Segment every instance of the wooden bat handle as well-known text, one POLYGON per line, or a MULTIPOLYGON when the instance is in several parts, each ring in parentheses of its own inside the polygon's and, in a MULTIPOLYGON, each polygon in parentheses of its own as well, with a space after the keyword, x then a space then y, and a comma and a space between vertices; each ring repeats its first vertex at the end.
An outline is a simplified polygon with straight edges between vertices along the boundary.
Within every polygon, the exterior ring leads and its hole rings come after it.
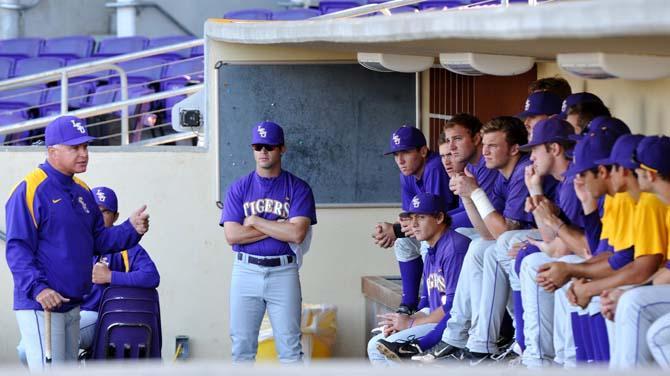
POLYGON ((46 344, 45 355, 45 361, 50 364, 52 360, 52 356, 51 323, 51 312, 46 310, 44 311, 45 331, 45 340, 46 344))

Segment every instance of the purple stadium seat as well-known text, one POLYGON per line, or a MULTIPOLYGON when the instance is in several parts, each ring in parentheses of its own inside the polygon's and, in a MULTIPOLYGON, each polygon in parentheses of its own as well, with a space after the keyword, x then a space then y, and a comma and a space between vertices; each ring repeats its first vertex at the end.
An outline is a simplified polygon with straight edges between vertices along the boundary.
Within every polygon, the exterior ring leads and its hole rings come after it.
POLYGON ((14 39, 0 40, 0 56, 7 56, 17 58, 24 58, 37 57, 44 40, 41 38, 18 38, 14 39))
POLYGON ((85 107, 92 107, 112 103, 115 101, 116 96, 120 89, 120 85, 116 84, 111 84, 109 85, 104 85, 98 86, 89 98, 89 100, 85 107))
MULTIPOLYGON (((104 125, 96 126, 92 126, 89 130, 92 136, 103 138, 101 140, 92 142, 95 145, 120 145, 120 136, 108 137, 120 133, 120 123, 117 119, 121 116, 121 111, 112 112, 114 113, 91 118, 90 123, 106 122, 104 125)), ((82 107, 92 107, 121 101, 121 93, 119 84, 111 84, 97 87, 94 93, 91 94, 87 103, 82 103, 82 107)), ((152 94, 153 90, 143 86, 136 86, 128 88, 128 98, 130 99, 152 94)), ((150 111, 151 103, 146 103, 128 106, 129 116, 141 114, 150 111)), ((143 128, 143 116, 135 116, 129 119, 129 127, 131 131, 143 128)), ((139 141, 142 132, 135 132, 130 135, 131 142, 139 141)))
MULTIPOLYGON (((159 81, 163 75, 166 65, 169 62, 165 59, 157 57, 149 57, 120 63, 118 65, 126 71, 129 84, 136 84, 140 83, 147 84, 155 81, 159 81)), ((120 79, 118 75, 109 78, 111 84, 119 83, 120 79)))
POLYGON ((203 56, 204 54, 204 44, 202 45, 193 47, 191 50, 191 57, 203 56))
POLYGON ((99 319, 96 325, 96 332, 94 341, 93 354, 93 359, 124 358, 161 358, 162 336, 159 298, 156 289, 149 289, 126 287, 108 287, 103 294, 98 312, 99 319), (109 350, 115 348, 113 356, 109 350), (145 345, 143 351, 141 345, 145 345), (112 348, 110 344, 116 345, 112 348))
POLYGON ((203 82, 204 76, 204 60, 201 58, 195 59, 190 59, 172 63, 167 66, 162 78, 165 80, 161 82, 161 90, 166 90, 167 85, 174 83, 179 83, 184 85, 190 82, 203 82))
POLYGON ((416 4, 419 10, 439 9, 459 7, 470 3, 468 1, 454 0, 432 0, 430 1, 424 1, 420 3, 416 4))
POLYGON ((100 40, 98 50, 93 56, 112 56, 136 52, 143 50, 147 47, 149 41, 146 37, 138 36, 130 36, 132 37, 109 38, 101 41, 100 40))
POLYGON ((51 70, 59 69, 65 65, 65 61, 63 59, 54 57, 38 57, 36 58, 29 58, 18 60, 15 65, 14 76, 16 77, 25 76, 51 70))
POLYGON ((328 14, 352 8, 367 4, 365 1, 345 0, 328 0, 326 1, 320 1, 319 6, 320 11, 324 14, 328 14))
MULTIPOLYGON (((40 111, 41 116, 48 116, 56 114, 60 114, 61 98, 61 86, 53 87, 47 89, 40 111)), ((68 87, 68 108, 71 110, 79 109, 86 106, 91 87, 87 85, 74 84, 68 87)))
MULTIPOLYGON (((116 73, 105 70, 94 72, 79 76, 69 77, 69 82, 73 83, 74 82, 90 81, 90 82, 94 87, 96 81, 101 82, 107 82, 110 76, 116 73)), ((66 66, 72 66, 86 63, 102 59, 101 57, 89 57, 85 58, 68 60, 66 63, 66 66)))
POLYGON ((319 10, 306 8, 295 8, 281 11, 277 11, 272 13, 272 20, 302 20, 320 16, 321 12, 319 10))
POLYGON ((40 56, 46 56, 59 57, 68 60, 88 57, 92 55, 95 42, 94 38, 90 36, 69 36, 67 37, 54 38, 46 40, 40 51, 40 56))
POLYGON ((2 91, 0 91, 0 111, 7 112, 2 110, 12 110, 12 112, 25 114, 27 118, 28 111, 34 108, 36 109, 43 101, 42 99, 45 93, 46 85, 35 85, 2 91))
POLYGON ((155 315, 148 311, 114 310, 116 311, 100 312, 93 346, 93 359, 106 359, 110 360, 117 359, 123 360, 134 359, 160 358, 160 344, 158 340, 158 335, 155 331, 157 327, 157 320, 155 315))
MULTIPOLYGON (((29 145, 31 141, 26 139, 29 137, 30 131, 26 131, 18 133, 5 135, 0 135, 0 145, 29 145)), ((27 120, 27 118, 19 114, 4 113, 0 109, 0 128, 27 120)))
POLYGON ((0 57, 0 80, 4 80, 9 78, 13 76, 14 66, 15 62, 13 58, 4 57, 0 57))
MULTIPOLYGON (((183 35, 177 35, 175 36, 170 36, 155 38, 150 40, 148 47, 150 49, 176 44, 188 41, 195 39, 195 37, 183 35)), ((179 50, 159 55, 155 55, 157 56, 172 60, 188 58, 191 54, 191 48, 186 48, 188 49, 179 50)))
POLYGON ((268 9, 260 8, 256 8, 254 9, 246 9, 235 11, 228 12, 223 15, 225 19, 250 20, 272 20, 272 11, 268 9))

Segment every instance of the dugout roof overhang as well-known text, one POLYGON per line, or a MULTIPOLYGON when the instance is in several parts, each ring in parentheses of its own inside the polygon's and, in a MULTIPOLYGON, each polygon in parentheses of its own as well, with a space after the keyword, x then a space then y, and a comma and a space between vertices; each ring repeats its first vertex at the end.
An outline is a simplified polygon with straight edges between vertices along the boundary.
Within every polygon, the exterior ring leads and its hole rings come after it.
POLYGON ((296 21, 241 21, 210 19, 205 23, 205 38, 224 42, 251 45, 269 45, 349 52, 379 52, 412 55, 435 56, 447 52, 473 52, 534 57, 543 60, 554 60, 558 53, 579 52, 600 52, 670 56, 670 0, 576 0, 572 1, 558 1, 538 6, 514 5, 507 8, 488 8, 407 13, 386 16, 296 21))

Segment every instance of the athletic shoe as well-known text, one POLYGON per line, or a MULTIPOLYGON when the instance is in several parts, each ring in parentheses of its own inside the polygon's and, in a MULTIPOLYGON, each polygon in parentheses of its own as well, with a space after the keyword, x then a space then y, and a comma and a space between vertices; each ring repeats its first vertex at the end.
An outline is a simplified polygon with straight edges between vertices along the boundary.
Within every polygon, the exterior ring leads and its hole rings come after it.
POLYGON ((407 315, 411 315, 415 313, 416 311, 408 306, 409 305, 402 304, 397 308, 396 313, 398 313, 407 315))
POLYGON ((496 354, 490 356, 492 360, 498 362, 505 360, 511 360, 515 358, 519 358, 521 350, 519 345, 515 341, 505 349, 496 354))
POLYGON ((417 361, 424 363, 431 363, 440 360, 460 360, 460 356, 462 352, 462 349, 451 345, 441 340, 439 343, 425 351, 416 355, 411 358, 412 360, 417 361))
POLYGON ((487 353, 480 353, 471 351, 466 348, 463 352, 463 359, 468 361, 470 366, 477 366, 490 360, 491 360, 491 354, 487 353))
POLYGON ((378 341, 376 346, 378 351, 384 355, 388 360, 395 361, 400 361, 407 360, 416 355, 422 352, 422 350, 419 345, 416 337, 412 336, 406 340, 399 340, 395 342, 391 342, 381 339, 378 341))

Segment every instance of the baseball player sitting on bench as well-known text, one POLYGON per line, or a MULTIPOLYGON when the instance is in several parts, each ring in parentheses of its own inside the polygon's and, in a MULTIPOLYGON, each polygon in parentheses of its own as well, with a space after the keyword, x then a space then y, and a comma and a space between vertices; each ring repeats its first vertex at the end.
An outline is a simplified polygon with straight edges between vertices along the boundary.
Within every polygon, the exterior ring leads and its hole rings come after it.
MULTIPOLYGON (((609 338, 612 343, 611 368, 622 369, 638 366, 651 366, 655 363, 666 369, 670 367, 670 339, 668 330, 670 323, 670 261, 641 287, 606 290, 601 296, 602 313, 609 320, 615 320, 614 338, 609 338)), ((667 240, 670 233, 670 212, 667 207, 670 203, 670 160, 666 157, 670 149, 670 138, 663 136, 644 137, 636 149, 636 169, 641 189, 654 193, 666 206, 666 214, 665 222, 647 223, 641 236, 649 236, 645 249, 665 251, 666 260, 670 258, 670 245, 667 240)))
MULTIPOLYGON (((581 204, 583 215, 583 228, 588 248, 570 240, 574 229, 569 227, 568 220, 560 218, 542 203, 533 207, 533 213, 537 220, 555 231, 565 245, 564 252, 560 242, 552 245, 543 241, 536 242, 522 250, 517 258, 523 298, 523 306, 525 313, 526 350, 523 357, 524 364, 529 367, 538 367, 555 363, 568 367, 575 367, 577 359, 577 351, 574 340, 581 341, 583 336, 573 337, 573 326, 578 324, 577 313, 567 302, 566 293, 569 287, 570 277, 558 282, 564 268, 590 268, 591 264, 607 269, 611 267, 606 263, 614 248, 609 245, 611 232, 609 228, 615 222, 620 220, 614 208, 621 208, 630 202, 627 195, 621 195, 594 197, 585 190, 582 178, 579 173, 584 165, 593 169, 593 158, 584 154, 593 153, 597 158, 606 158, 617 137, 623 133, 629 133, 626 126, 618 120, 610 119, 600 124, 601 132, 589 136, 589 140, 574 148, 575 160, 563 174, 568 180, 572 177, 576 195, 581 204), (544 278, 549 278, 557 284, 552 284, 544 278)), ((581 344, 580 351, 586 348, 581 344)))
MULTIPOLYGON (((551 263, 540 267, 540 273, 536 278, 546 288, 550 289, 565 286, 566 278, 577 278, 557 294, 555 309, 564 315, 554 315, 563 319, 571 318, 570 326, 559 321, 554 328, 560 331, 562 326, 567 333, 558 334, 559 339, 563 338, 563 352, 566 359, 574 350, 576 360, 597 361, 608 361, 610 357, 608 334, 600 311, 599 296, 603 290, 625 284, 641 283, 652 275, 658 268, 663 258, 664 249, 653 251, 646 242, 653 240, 655 235, 646 236, 645 228, 650 223, 663 223, 665 215, 665 207, 654 195, 643 192, 633 172, 632 159, 634 151, 642 136, 619 136, 602 126, 599 131, 588 133, 584 139, 580 140, 575 151, 575 158, 580 163, 575 163, 569 173, 579 173, 580 184, 583 180, 585 191, 593 198, 609 195, 615 197, 615 207, 611 209, 616 213, 616 217, 606 221, 601 237, 607 237, 615 253, 609 256, 596 256, 594 261, 576 264, 551 263), (567 307, 566 296, 572 305, 580 308, 567 307), (573 327, 572 337, 567 328, 573 327)), ((536 269, 533 265, 530 277, 536 269)))
MULTIPOLYGON (((93 267, 92 278, 93 286, 90 293, 84 297, 80 314, 80 349, 89 350, 93 344, 100 300, 105 289, 109 286, 120 286, 150 288, 157 288, 160 282, 160 275, 154 263, 144 248, 140 244, 116 254, 107 254, 93 258, 93 267)), ((113 190, 107 187, 96 187, 91 190, 103 217, 105 227, 112 227, 119 217, 117 196, 113 190)))
POLYGON ((368 356, 373 365, 385 364, 389 361, 396 361, 407 359, 420 352, 422 348, 430 348, 439 341, 451 308, 462 264, 470 239, 450 229, 450 218, 445 212, 442 197, 428 193, 419 193, 411 201, 406 214, 414 235, 418 241, 425 241, 428 245, 423 274, 423 282, 427 292, 428 308, 410 315, 391 313, 380 316, 383 332, 372 338, 368 344, 368 356))
MULTIPOLYGON (((483 142, 483 154, 488 168, 498 170, 498 175, 493 192, 490 196, 479 187, 477 182, 469 170, 452 179, 452 189, 462 200, 474 229, 459 229, 458 231, 472 238, 463 266, 463 271, 458 282, 459 286, 449 320, 440 343, 412 359, 430 361, 455 355, 460 358, 461 354, 475 363, 491 355, 480 343, 486 343, 486 337, 481 341, 474 330, 478 320, 482 280, 483 256, 487 248, 495 245, 495 239, 503 233, 512 229, 527 228, 532 224, 532 217, 523 211, 525 199, 528 193, 524 183, 524 169, 531 161, 519 151, 519 146, 527 143, 527 135, 524 125, 519 119, 512 117, 499 117, 491 120, 482 128, 483 142)), ((553 191, 553 186, 548 186, 544 189, 548 192, 553 191)))
POLYGON ((588 92, 581 92, 569 95, 563 102, 560 117, 570 123, 573 127, 576 134, 582 134, 586 129, 589 123, 595 118, 601 116, 611 117, 610 111, 604 104, 600 98, 593 94, 588 92))
MULTIPOLYGON (((442 165, 438 154, 428 150, 425 137, 421 131, 415 127, 409 126, 402 126, 391 135, 389 148, 385 155, 393 154, 396 163, 400 171, 402 207, 404 211, 408 211, 410 202, 414 196, 420 193, 431 193, 442 197, 444 205, 444 213, 457 206, 457 200, 449 189, 449 178, 442 165)), ((419 305, 419 288, 422 276, 423 266, 422 253, 425 253, 426 245, 422 244, 413 237, 412 228, 407 220, 401 218, 398 222, 393 224, 386 222, 378 223, 375 227, 375 231, 372 235, 376 244, 383 248, 393 247, 399 266, 402 282, 403 292, 401 302, 397 312, 409 315, 415 312, 419 305)))

